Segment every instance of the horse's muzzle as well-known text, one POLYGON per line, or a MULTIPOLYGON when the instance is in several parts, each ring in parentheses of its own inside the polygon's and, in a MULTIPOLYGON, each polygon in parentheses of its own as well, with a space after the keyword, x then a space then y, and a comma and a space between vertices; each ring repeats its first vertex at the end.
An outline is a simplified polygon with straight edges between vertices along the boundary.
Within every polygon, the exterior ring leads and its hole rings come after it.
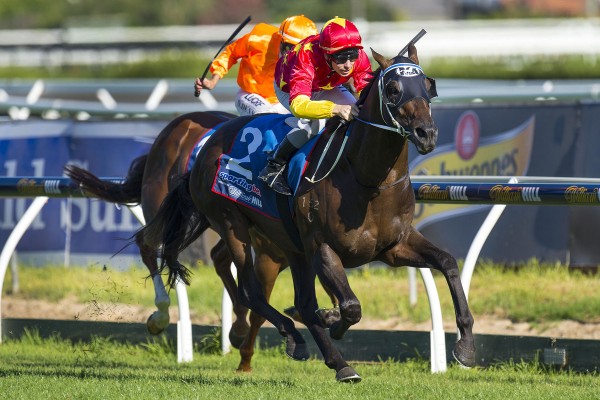
POLYGON ((429 126, 421 126, 415 127, 413 131, 412 140, 420 154, 425 154, 429 153, 434 150, 437 140, 438 133, 438 129, 434 124, 429 126))

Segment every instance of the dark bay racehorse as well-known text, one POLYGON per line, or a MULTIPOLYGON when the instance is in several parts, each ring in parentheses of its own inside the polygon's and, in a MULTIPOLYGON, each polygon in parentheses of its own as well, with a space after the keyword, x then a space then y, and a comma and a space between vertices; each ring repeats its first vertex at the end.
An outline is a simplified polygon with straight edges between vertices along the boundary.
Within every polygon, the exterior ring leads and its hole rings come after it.
MULTIPOLYGON (((292 321, 270 306, 263 295, 253 268, 251 240, 257 237, 267 237, 280 247, 289 262, 294 281, 295 304, 324 357, 326 365, 335 370, 338 381, 360 381, 360 376, 343 358, 326 333, 326 325, 314 314, 317 309, 314 281, 316 275, 331 289, 340 301, 341 318, 329 327, 329 336, 340 340, 349 327, 361 320, 361 305, 349 285, 344 269, 357 267, 372 261, 381 261, 393 267, 408 266, 437 269, 446 278, 453 301, 460 337, 453 350, 454 358, 467 367, 475 364, 475 351, 472 330, 473 321, 459 277, 457 263, 451 255, 437 248, 412 227, 415 201, 408 169, 408 143, 412 142, 420 153, 425 154, 433 150, 437 139, 437 129, 431 116, 430 99, 436 95, 434 81, 426 77, 419 66, 416 48, 410 44, 408 58, 399 56, 389 60, 373 51, 373 56, 379 65, 371 85, 364 89, 359 103, 362 107, 358 118, 349 125, 346 145, 336 166, 331 169, 320 170, 314 159, 309 159, 304 176, 318 176, 313 182, 302 179, 293 201, 291 215, 301 240, 301 247, 296 244, 281 220, 274 220, 216 194, 211 190, 221 157, 228 152, 237 135, 253 118, 247 117, 238 118, 221 126, 203 148, 193 169, 167 197, 156 218, 143 229, 147 242, 163 245, 163 266, 168 265, 170 283, 179 278, 187 280, 187 271, 178 263, 169 264, 197 233, 211 227, 219 234, 229 248, 238 271, 238 290, 242 301, 273 324, 286 340, 286 354, 292 358, 303 361, 308 358, 306 343, 292 321), (186 210, 191 199, 196 208, 192 211, 186 210)), ((312 153, 320 155, 339 120, 332 118, 312 153)), ((334 165, 335 154, 327 154, 322 165, 334 165)))
MULTIPOLYGON (((164 127, 150 149, 149 153, 136 159, 132 162, 126 178, 122 183, 118 183, 103 181, 90 172, 74 165, 66 165, 65 173, 88 192, 105 201, 127 205, 140 204, 146 221, 153 219, 169 189, 176 185, 177 178, 186 171, 190 155, 198 142, 214 127, 237 116, 221 112, 191 112, 177 117, 164 127)), ((250 324, 245 320, 249 310, 237 299, 237 285, 230 269, 232 259, 222 240, 213 247, 210 253, 213 264, 231 298, 236 318, 228 335, 233 346, 240 349, 241 359, 238 370, 243 371, 250 371, 256 338, 264 319, 254 313, 250 313, 250 324)), ((144 242, 143 234, 137 233, 136 240, 142 259, 149 271, 154 283, 156 311, 147 319, 147 327, 150 334, 158 335, 168 326, 170 320, 169 313, 170 300, 158 271, 157 258, 157 249, 144 242)), ((254 245, 257 256, 256 267, 266 298, 270 297, 276 279, 280 271, 288 266, 283 253, 263 238, 256 238, 254 245)), ((332 297, 333 305, 337 305, 337 300, 332 297)), ((336 313, 335 309, 323 312, 336 313)))

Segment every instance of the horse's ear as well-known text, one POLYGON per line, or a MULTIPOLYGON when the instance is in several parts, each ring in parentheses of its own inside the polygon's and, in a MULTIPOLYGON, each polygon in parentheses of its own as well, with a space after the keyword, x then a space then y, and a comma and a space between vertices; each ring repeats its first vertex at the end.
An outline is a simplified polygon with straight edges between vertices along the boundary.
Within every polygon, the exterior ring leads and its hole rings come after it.
POLYGON ((372 54, 373 58, 375 59, 381 68, 383 70, 389 66, 390 64, 391 66, 391 61, 387 59, 383 56, 375 51, 371 48, 370 47, 372 54))
POLYGON ((419 65, 419 61, 417 53, 417 50, 413 43, 412 42, 409 44, 408 51, 408 56, 415 64, 419 65))

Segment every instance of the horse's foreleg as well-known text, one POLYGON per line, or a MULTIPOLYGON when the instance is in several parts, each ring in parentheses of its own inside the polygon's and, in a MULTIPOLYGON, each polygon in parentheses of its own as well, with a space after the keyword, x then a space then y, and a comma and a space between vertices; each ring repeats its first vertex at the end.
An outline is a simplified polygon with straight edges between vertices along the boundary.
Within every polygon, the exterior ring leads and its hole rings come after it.
POLYGON ((414 267, 431 267, 441 272, 444 276, 449 287, 455 311, 456 321, 460 336, 454 348, 453 354, 457 361, 464 366, 470 367, 475 365, 475 346, 472 332, 473 320, 460 278, 458 266, 454 257, 436 247, 417 231, 413 229, 407 240, 406 244, 400 244, 387 253, 387 259, 381 259, 392 266, 399 266, 410 265, 414 267))
POLYGON ((332 323, 329 329, 331 337, 335 339, 341 339, 347 330, 353 325, 360 321, 362 314, 360 302, 350 287, 348 280, 341 261, 337 254, 326 244, 321 244, 313 256, 312 265, 323 285, 331 291, 339 301, 340 315, 340 319, 332 323))
POLYGON ((299 311, 304 322, 313 337, 321 352, 324 358, 325 364, 330 368, 336 370, 336 379, 341 382, 359 382, 361 379, 360 375, 345 361, 339 351, 332 342, 315 311, 318 307, 315 289, 315 271, 309 266, 302 268, 305 263, 303 258, 298 257, 294 259, 289 258, 293 278, 295 293, 295 306, 299 311))
POLYGON ((239 349, 248 333, 250 328, 247 321, 248 308, 243 305, 238 299, 237 292, 237 284, 231 272, 231 266, 232 262, 231 257, 224 243, 221 239, 212 249, 210 254, 215 270, 222 281, 233 303, 233 311, 236 317, 229 334, 229 339, 232 345, 239 349))

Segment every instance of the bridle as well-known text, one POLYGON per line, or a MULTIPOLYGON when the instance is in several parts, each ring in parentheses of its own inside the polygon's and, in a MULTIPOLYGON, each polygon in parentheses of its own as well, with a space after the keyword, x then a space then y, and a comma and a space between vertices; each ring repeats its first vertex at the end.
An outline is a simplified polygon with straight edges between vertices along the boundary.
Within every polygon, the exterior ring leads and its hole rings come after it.
MULTIPOLYGON (((434 81, 426 76, 419 65, 411 63, 396 63, 388 67, 379 74, 377 85, 378 86, 381 117, 385 124, 379 124, 356 117, 354 119, 365 124, 385 130, 397 133, 403 138, 408 140, 412 137, 412 132, 403 127, 394 117, 391 108, 398 109, 407 102, 420 97, 430 103, 430 98, 436 96, 434 81), (407 90, 403 90, 399 99, 395 102, 390 100, 384 90, 388 81, 394 79, 388 74, 395 73, 400 76, 400 80, 407 90), (432 91, 430 95, 425 86, 425 79, 429 79, 432 85, 432 91), (408 93, 415 95, 413 97, 404 95, 408 93)), ((324 179, 333 171, 339 160, 345 146, 349 133, 349 123, 342 120, 330 137, 320 158, 312 178, 304 177, 310 182, 314 184, 324 179), (316 179, 316 175, 333 139, 335 132, 341 128, 345 128, 346 132, 341 147, 335 160, 332 166, 329 170, 323 177, 316 179)), ((405 178, 403 177, 393 183, 378 189, 385 189, 394 186, 405 178)))
POLYGON ((385 124, 379 124, 356 117, 354 119, 365 124, 400 134, 402 138, 407 139, 411 138, 412 132, 403 127, 394 117, 391 108, 397 109, 409 101, 421 97, 430 103, 430 96, 425 87, 425 79, 428 79, 419 65, 411 63, 397 63, 388 67, 384 70, 380 72, 377 84, 379 92, 379 97, 381 117, 385 124), (394 79, 388 75, 395 72, 400 77, 400 81, 410 90, 403 90, 399 99, 395 102, 391 101, 384 90, 389 80, 394 79), (417 95, 406 99, 406 92, 412 92, 417 95))

